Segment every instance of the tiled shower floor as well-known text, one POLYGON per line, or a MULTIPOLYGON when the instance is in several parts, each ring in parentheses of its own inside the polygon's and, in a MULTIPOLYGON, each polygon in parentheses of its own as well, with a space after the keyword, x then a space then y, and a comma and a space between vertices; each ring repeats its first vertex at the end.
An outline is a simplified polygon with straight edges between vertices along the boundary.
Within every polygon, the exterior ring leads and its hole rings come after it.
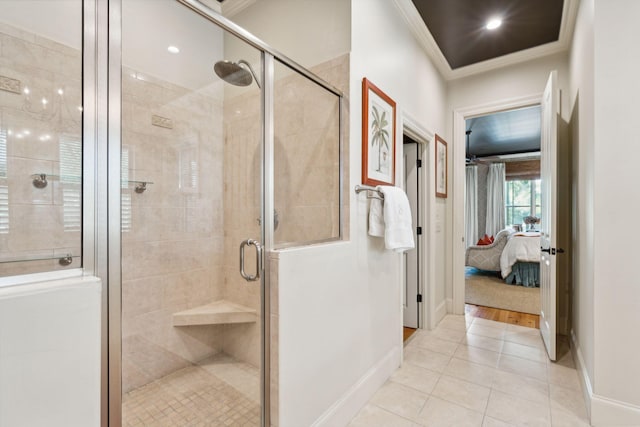
POLYGON ((151 383, 129 392, 123 396, 123 426, 129 427, 150 426, 199 426, 260 426, 259 382, 259 370, 245 363, 238 362, 226 355, 218 355, 203 361, 196 365, 181 369, 151 383))

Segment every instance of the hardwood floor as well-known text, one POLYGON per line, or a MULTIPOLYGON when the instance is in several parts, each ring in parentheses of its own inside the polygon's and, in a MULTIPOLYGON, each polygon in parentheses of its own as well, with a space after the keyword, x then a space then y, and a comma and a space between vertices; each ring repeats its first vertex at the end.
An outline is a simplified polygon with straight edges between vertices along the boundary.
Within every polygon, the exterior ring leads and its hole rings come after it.
POLYGON ((506 323, 539 329, 539 315, 510 311, 488 307, 465 304, 465 313, 466 313, 472 316, 506 323))
MULTIPOLYGON (((510 324, 539 329, 539 315, 518 312, 488 307, 469 304, 465 304, 465 313, 475 317, 487 319, 510 324)), ((403 342, 407 341, 416 330, 415 328, 403 327, 403 342)))
POLYGON ((416 330, 415 328, 405 327, 403 327, 403 342, 407 340, 416 330))

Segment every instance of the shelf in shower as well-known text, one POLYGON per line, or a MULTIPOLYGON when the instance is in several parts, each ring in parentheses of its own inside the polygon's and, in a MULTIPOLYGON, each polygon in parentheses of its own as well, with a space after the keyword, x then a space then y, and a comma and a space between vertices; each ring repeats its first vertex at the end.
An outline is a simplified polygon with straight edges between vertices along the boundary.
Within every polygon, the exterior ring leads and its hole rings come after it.
POLYGON ((173 326, 207 325, 237 323, 251 323, 257 321, 257 315, 256 310, 225 300, 220 300, 212 303, 186 310, 179 312, 173 314, 173 326))

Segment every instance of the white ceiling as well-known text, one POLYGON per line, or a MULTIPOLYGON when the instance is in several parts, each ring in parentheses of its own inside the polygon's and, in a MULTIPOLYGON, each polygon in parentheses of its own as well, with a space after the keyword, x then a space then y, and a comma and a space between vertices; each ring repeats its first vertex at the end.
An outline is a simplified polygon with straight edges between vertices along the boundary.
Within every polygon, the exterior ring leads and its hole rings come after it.
POLYGON ((213 71, 214 63, 224 58, 224 31, 214 24, 174 0, 122 0, 122 60, 124 65, 184 87, 193 89, 207 86, 217 80, 213 71), (168 53, 167 47, 171 45, 176 46, 181 50, 179 54, 168 53))
POLYGON ((0 21, 47 38, 76 49, 80 49, 82 37, 82 0, 0 0, 0 21))

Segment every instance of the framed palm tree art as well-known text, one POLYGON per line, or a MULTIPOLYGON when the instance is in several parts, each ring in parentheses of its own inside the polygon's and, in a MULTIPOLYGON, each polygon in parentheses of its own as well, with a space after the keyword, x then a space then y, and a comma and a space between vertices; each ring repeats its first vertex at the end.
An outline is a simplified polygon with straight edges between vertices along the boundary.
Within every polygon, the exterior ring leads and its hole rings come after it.
POLYGON ((376 86, 364 77, 362 84, 363 92, 362 103, 362 183, 366 185, 395 185, 395 153, 396 113, 396 103, 376 86))

